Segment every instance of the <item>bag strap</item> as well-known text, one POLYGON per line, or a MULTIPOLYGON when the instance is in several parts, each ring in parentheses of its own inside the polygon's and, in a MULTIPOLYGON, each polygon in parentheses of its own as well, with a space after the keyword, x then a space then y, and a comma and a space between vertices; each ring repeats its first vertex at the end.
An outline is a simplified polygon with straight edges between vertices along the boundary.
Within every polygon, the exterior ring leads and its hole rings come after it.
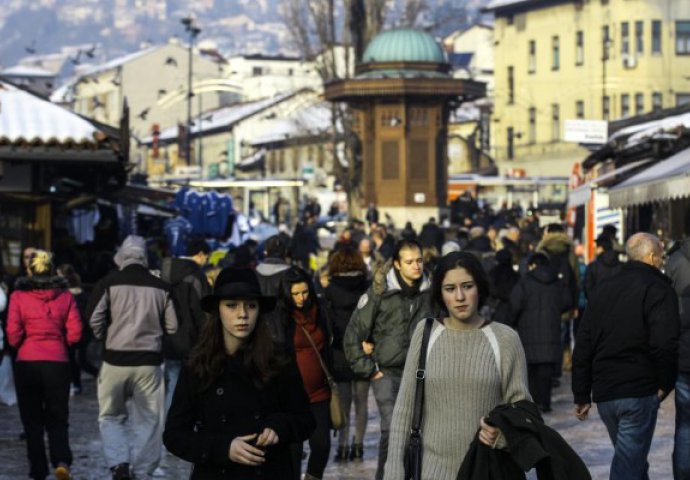
POLYGON ((311 345, 316 353, 323 371, 327 379, 329 386, 333 391, 337 386, 328 369, 315 343, 310 335, 306 329, 303 325, 299 325, 302 329, 311 345))
POLYGON ((415 376, 416 378, 416 385, 413 416, 411 430, 411 435, 417 436, 421 436, 421 425, 423 413, 424 388, 426 360, 428 346, 434 319, 432 318, 426 318, 424 328, 418 366, 415 376))

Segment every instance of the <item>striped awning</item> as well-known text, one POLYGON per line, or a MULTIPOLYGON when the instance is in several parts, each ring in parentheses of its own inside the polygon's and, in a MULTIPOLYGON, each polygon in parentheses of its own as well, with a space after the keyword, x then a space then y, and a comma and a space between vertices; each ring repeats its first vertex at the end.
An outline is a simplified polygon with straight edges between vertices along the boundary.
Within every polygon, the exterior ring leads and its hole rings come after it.
POLYGON ((690 197, 690 147, 664 160, 653 165, 609 190, 609 200, 611 208, 618 208, 660 201, 666 201, 679 198, 690 197))
POLYGON ((646 159, 624 165, 618 168, 597 177, 569 192, 568 197, 568 208, 578 207, 588 202, 590 198, 592 190, 602 186, 607 186, 612 184, 619 180, 621 176, 632 173, 633 169, 638 168, 652 161, 652 159, 646 159))

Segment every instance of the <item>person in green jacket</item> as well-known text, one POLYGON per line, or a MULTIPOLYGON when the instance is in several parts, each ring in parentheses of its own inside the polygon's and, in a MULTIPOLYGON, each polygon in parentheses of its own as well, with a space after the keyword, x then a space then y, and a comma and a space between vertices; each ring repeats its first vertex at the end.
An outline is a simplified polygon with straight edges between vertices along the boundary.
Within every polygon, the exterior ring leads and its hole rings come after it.
POLYGON ((429 292, 430 282, 424 271, 422 248, 416 240, 400 240, 395 247, 393 257, 376 272, 372 285, 360 299, 346 330, 344 338, 345 355, 356 375, 370 380, 381 418, 381 433, 376 480, 381 480, 387 455, 390 424, 411 337, 417 323, 422 319, 433 315, 429 292))

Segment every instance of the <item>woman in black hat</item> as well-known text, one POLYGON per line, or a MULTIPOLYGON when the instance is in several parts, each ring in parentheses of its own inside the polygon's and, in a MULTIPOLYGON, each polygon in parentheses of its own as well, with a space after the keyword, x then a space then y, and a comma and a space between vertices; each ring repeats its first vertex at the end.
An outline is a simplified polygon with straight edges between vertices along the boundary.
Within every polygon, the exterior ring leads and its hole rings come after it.
POLYGON ((286 478, 291 470, 290 443, 301 442, 310 436, 316 426, 299 373, 274 353, 272 338, 261 315, 275 307, 275 299, 262 296, 255 273, 247 269, 226 268, 218 275, 213 294, 202 298, 202 308, 210 314, 196 345, 181 373, 167 418, 163 443, 172 454, 195 464, 191 479, 269 479, 286 478))

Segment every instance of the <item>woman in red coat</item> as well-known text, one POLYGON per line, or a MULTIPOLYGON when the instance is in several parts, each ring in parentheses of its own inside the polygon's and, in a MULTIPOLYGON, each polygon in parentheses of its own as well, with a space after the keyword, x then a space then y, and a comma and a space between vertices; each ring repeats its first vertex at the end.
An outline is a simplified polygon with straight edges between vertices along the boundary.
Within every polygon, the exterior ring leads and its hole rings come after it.
POLYGON ((49 435, 50 459, 56 478, 60 480, 70 479, 70 466, 72 462, 72 453, 69 446, 68 426, 70 377, 68 347, 79 342, 82 331, 82 325, 73 295, 69 292, 66 280, 53 274, 50 253, 38 249, 31 257, 27 276, 18 279, 10 299, 7 329, 8 343, 18 351, 16 360, 15 379, 20 415, 27 437, 27 448, 30 467, 29 478, 43 480, 49 475, 44 442, 44 431, 49 435))

